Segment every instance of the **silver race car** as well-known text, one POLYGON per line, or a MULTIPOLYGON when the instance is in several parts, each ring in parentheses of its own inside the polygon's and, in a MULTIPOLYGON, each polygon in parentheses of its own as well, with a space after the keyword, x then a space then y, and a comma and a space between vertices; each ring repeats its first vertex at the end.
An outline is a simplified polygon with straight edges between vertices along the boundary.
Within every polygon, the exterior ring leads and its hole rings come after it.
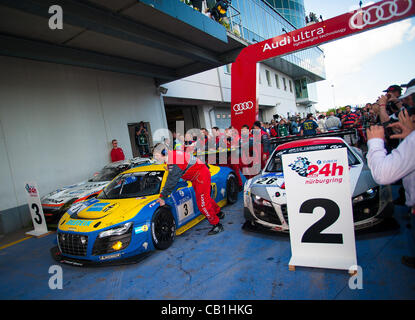
POLYGON ((326 144, 328 148, 332 145, 341 144, 347 147, 352 197, 354 224, 356 230, 368 228, 377 224, 393 214, 394 208, 390 186, 380 186, 374 181, 360 149, 349 146, 342 138, 308 138, 282 144, 276 147, 261 174, 247 181, 244 186, 244 216, 246 220, 245 226, 263 227, 269 230, 285 232, 289 232, 289 225, 286 200, 286 195, 282 165, 281 154, 292 148, 316 146, 321 149, 326 144))
POLYGON ((124 171, 138 166, 151 164, 155 162, 147 158, 136 157, 132 159, 119 161, 106 165, 103 169, 96 173, 89 179, 80 183, 60 188, 42 197, 41 202, 43 210, 47 223, 57 223, 61 217, 68 209, 74 203, 86 200, 97 196, 101 190, 105 187, 120 173, 124 171))

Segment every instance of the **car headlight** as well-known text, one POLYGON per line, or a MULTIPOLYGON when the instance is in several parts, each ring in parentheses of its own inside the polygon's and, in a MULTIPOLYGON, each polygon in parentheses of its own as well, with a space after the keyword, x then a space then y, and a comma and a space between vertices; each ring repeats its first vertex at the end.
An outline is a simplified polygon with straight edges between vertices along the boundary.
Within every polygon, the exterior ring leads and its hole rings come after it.
POLYGON ((129 230, 133 223, 132 222, 128 222, 123 225, 118 226, 114 228, 101 232, 98 237, 101 238, 107 237, 111 236, 122 235, 129 231, 129 230))
POLYGON ((256 195, 253 195, 252 193, 252 199, 255 204, 262 206, 267 206, 272 208, 273 207, 271 202, 256 195))
POLYGON ((373 199, 376 195, 377 193, 377 189, 373 188, 369 189, 364 193, 360 195, 353 198, 353 204, 355 204, 361 202, 365 200, 373 199))

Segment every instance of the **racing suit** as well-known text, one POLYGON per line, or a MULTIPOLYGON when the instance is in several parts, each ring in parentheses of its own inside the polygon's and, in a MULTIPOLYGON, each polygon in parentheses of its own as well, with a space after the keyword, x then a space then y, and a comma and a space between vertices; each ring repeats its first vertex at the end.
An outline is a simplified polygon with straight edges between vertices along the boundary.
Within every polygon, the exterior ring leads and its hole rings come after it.
POLYGON ((166 199, 174 190, 181 177, 185 181, 191 181, 195 194, 197 205, 201 213, 205 215, 211 225, 217 225, 219 222, 217 215, 221 210, 214 200, 210 197, 211 189, 211 177, 210 172, 206 164, 192 155, 188 153, 177 151, 168 151, 168 160, 167 164, 169 172, 168 175, 167 180, 159 196, 166 199))

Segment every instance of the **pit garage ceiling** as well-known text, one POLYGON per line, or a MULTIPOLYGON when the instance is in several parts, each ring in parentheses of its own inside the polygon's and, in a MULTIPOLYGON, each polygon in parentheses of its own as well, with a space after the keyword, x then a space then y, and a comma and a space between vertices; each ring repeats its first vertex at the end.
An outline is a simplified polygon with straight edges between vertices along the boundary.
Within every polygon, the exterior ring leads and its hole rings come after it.
POLYGON ((181 19, 145 3, 152 1, 124 0, 0 0, 0 55, 12 56, 50 62, 73 65, 154 78, 157 84, 162 84, 233 62, 241 50, 249 44, 227 32, 214 21, 177 0, 169 0, 169 6, 181 11, 181 19), (63 30, 51 30, 48 23, 51 15, 48 8, 53 5, 60 5, 63 11, 63 30), (208 32, 194 26, 203 22, 208 32), (221 38, 220 33, 225 34, 221 38))

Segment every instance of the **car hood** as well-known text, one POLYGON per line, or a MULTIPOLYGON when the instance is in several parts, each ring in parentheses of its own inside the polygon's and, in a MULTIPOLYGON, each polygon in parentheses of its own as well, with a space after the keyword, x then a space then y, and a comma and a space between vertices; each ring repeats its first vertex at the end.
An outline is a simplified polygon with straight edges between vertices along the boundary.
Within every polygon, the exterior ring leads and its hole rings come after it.
POLYGON ((108 185, 110 181, 104 181, 102 182, 81 182, 81 183, 65 187, 61 189, 56 190, 53 192, 43 197, 42 197, 41 201, 42 205, 54 205, 58 206, 64 204, 71 199, 75 198, 78 199, 100 191, 107 185, 108 185))
POLYGON ((93 199, 75 204, 65 213, 59 222, 59 231, 91 232, 103 229, 132 219, 138 214, 147 206, 152 206, 156 203, 154 201, 160 196, 154 195, 152 196, 124 199, 93 199))

